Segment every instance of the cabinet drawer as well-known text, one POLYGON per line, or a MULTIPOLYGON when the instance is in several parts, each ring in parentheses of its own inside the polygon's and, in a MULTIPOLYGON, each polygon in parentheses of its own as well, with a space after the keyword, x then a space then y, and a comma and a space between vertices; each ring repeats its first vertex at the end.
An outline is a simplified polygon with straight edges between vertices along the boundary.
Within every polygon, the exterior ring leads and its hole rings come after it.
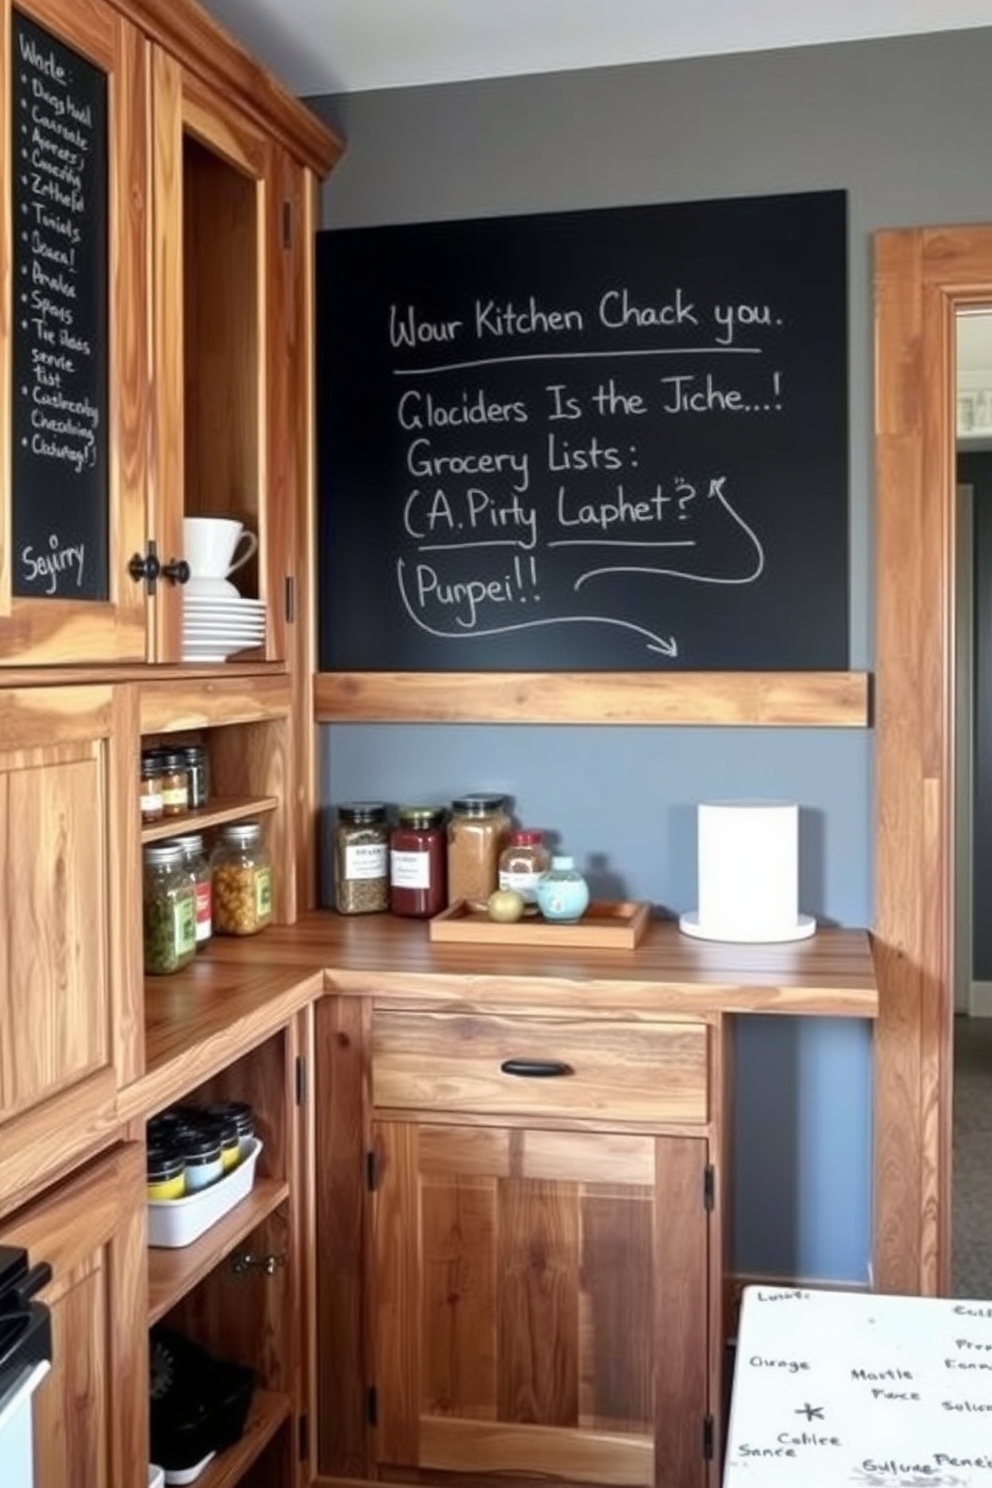
POLYGON ((375 1014, 373 1044, 373 1098, 376 1108, 507 1115, 568 1117, 626 1121, 704 1122, 707 1118, 707 1025, 690 1021, 655 1024, 383 1011, 375 1014), (561 1072, 541 1075, 541 1064, 561 1072))

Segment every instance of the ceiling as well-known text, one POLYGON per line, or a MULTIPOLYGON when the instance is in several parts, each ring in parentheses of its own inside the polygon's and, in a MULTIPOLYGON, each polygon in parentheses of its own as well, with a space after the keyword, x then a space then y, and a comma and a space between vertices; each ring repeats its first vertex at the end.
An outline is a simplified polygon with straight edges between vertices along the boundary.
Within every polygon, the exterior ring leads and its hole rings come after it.
POLYGON ((488 0, 315 0, 201 0, 205 7, 298 95, 359 91, 842 41, 992 25, 992 0, 488 0))

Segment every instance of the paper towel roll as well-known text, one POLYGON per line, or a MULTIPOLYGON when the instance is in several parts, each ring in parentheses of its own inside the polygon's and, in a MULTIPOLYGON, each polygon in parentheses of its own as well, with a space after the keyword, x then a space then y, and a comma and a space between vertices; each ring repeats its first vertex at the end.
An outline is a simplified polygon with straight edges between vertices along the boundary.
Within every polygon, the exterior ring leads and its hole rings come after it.
POLYGON ((815 922, 798 912, 798 804, 788 802, 761 800, 740 800, 702 803, 697 807, 699 912, 681 917, 681 928, 701 938, 731 941, 772 941, 804 938, 815 929, 815 922))

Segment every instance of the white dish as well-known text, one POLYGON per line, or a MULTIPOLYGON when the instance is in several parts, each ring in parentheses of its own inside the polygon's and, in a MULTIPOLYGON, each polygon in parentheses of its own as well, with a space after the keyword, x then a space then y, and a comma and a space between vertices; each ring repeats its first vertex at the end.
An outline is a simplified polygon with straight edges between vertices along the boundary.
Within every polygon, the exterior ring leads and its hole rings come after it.
POLYGON ((222 616, 246 616, 265 615, 265 606, 261 603, 257 604, 245 602, 240 603, 212 601, 199 602, 194 600, 184 602, 184 613, 193 613, 201 615, 222 616))
POLYGON ((265 634, 265 623, 236 625, 232 623, 215 624, 187 622, 183 628, 184 635, 191 636, 198 635, 207 637, 216 636, 228 636, 232 638, 247 635, 252 636, 265 634))
POLYGON ((250 1193, 254 1183, 256 1162, 262 1147, 260 1139, 252 1138, 245 1157, 223 1178, 199 1192, 180 1199, 147 1201, 149 1245, 158 1248, 182 1248, 194 1241, 250 1193))
POLYGON ((221 577, 208 577, 192 575, 183 587, 183 598, 188 601, 192 597, 207 597, 240 598, 239 592, 235 584, 228 579, 221 577))

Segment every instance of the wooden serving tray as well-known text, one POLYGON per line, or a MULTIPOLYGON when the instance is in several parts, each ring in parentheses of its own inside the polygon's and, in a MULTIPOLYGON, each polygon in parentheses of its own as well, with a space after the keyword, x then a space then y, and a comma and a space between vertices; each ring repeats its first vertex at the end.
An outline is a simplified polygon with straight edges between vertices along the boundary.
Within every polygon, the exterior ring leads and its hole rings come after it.
POLYGON ((471 909, 464 900, 459 900, 429 921, 429 936, 432 941, 504 945, 534 945, 633 949, 643 936, 651 915, 650 903, 637 901, 592 901, 579 922, 566 924, 547 921, 539 916, 508 923, 494 922, 483 912, 471 909))

